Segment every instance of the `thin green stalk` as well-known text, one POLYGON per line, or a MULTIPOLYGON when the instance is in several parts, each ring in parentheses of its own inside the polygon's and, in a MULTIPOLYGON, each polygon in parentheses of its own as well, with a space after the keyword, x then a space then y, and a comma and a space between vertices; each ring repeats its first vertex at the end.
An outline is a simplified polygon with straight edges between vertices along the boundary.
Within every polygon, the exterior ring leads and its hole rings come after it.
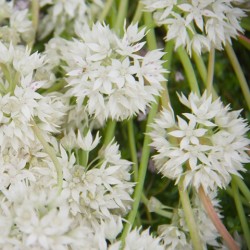
MULTIPOLYGON (((146 36, 147 44, 147 45, 150 51, 151 50, 157 49, 157 43, 155 34, 154 29, 150 29, 146 36)), ((144 19, 144 23, 146 27, 150 27, 153 26, 154 21, 153 21, 151 13, 147 12, 146 11, 143 15, 144 19)))
MULTIPOLYGON (((193 51, 192 53, 193 57, 194 60, 197 68, 202 80, 206 87, 207 88, 208 88, 207 81, 208 74, 207 71, 205 64, 201 55, 198 55, 197 52, 193 51)), ((218 96, 213 86, 212 87, 212 95, 215 100, 216 98, 217 100, 218 96)))
POLYGON ((48 154, 52 161, 56 169, 57 175, 57 182, 59 194, 61 192, 62 188, 63 181, 63 177, 62 168, 57 158, 55 150, 47 143, 43 136, 41 131, 36 124, 34 120, 30 123, 32 124, 32 128, 34 132, 35 135, 41 143, 46 153, 48 154))
POLYGON ((207 69, 203 60, 201 56, 202 55, 197 54, 197 52, 193 50, 192 52, 193 58, 197 67, 199 73, 203 82, 204 82, 205 85, 207 81, 207 69))
MULTIPOLYGON (((240 194, 239 193, 239 197, 243 205, 250 207, 250 202, 247 201, 245 197, 244 197, 240 194)), ((234 197, 233 191, 228 185, 226 191, 231 197, 234 197)))
POLYGON ((139 22, 141 18, 142 14, 143 5, 141 1, 138 1, 137 7, 133 18, 132 20, 132 24, 133 22, 134 24, 139 22))
POLYGON ((116 23, 114 29, 116 32, 116 33, 121 35, 123 30, 122 29, 127 13, 128 4, 128 0, 123 0, 121 1, 120 2, 118 12, 118 17, 117 15, 116 23))
POLYGON ((238 246, 218 216, 215 210, 211 201, 207 195, 205 194, 204 190, 201 185, 199 189, 199 196, 205 209, 207 213, 207 214, 213 223, 217 230, 220 234, 224 240, 227 246, 230 250, 239 250, 239 248, 238 246))
MULTIPOLYGON (((133 200, 134 200, 132 208, 128 216, 126 225, 125 226, 122 233, 121 239, 124 245, 124 243, 125 239, 129 230, 134 223, 138 210, 141 197, 143 190, 144 183, 148 164, 148 161, 150 153, 150 149, 149 145, 151 141, 151 140, 148 134, 150 132, 150 128, 151 127, 147 126, 143 144, 141 161, 140 163, 138 176, 138 180, 137 184, 135 188, 133 200)), ((155 104, 154 102, 151 107, 150 114, 149 112, 147 124, 151 124, 157 112, 159 99, 158 97, 155 104)))
POLYGON ((237 185, 233 179, 232 183, 232 187, 234 196, 235 206, 236 204, 237 213, 238 213, 242 228, 244 235, 246 242, 249 250, 250 248, 250 233, 246 217, 244 211, 241 201, 239 197, 239 191, 237 185))
POLYGON ((206 83, 208 94, 210 94, 212 92, 213 86, 214 68, 215 56, 215 50, 216 49, 212 48, 211 47, 209 55, 208 70, 207 78, 206 83))
POLYGON ((199 232, 197 227, 196 222, 194 218, 193 211, 190 202, 189 196, 187 192, 184 188, 183 183, 183 179, 182 177, 178 185, 179 193, 182 206, 184 212, 185 220, 187 224, 192 242, 193 246, 193 249, 198 250, 202 249, 202 244, 200 239, 199 232))
POLYGON ((36 32, 38 27, 39 19, 39 1, 37 0, 32 0, 32 24, 35 31, 36 32))
POLYGON ((231 45, 227 43, 225 47, 227 54, 234 70, 238 79, 239 83, 243 93, 245 99, 249 110, 250 110, 250 91, 248 85, 248 84, 244 75, 241 67, 238 60, 236 55, 231 45))
POLYGON ((29 42, 28 46, 31 50, 33 46, 36 38, 36 33, 38 28, 39 20, 39 13, 40 9, 39 2, 38 0, 32 0, 31 6, 32 20, 32 24, 34 31, 33 37, 31 41, 29 42))
POLYGON ((116 121, 111 119, 112 118, 110 118, 107 123, 106 129, 105 131, 105 135, 103 145, 107 145, 111 142, 113 138, 115 133, 116 121))
POLYGON ((107 0, 100 16, 99 19, 100 22, 103 22, 108 14, 112 6, 114 0, 107 0))
POLYGON ((250 193, 249 189, 242 179, 239 177, 235 175, 232 175, 232 178, 233 180, 237 185, 242 193, 245 197, 250 204, 250 193))
POLYGON ((192 64, 188 55, 186 51, 183 47, 179 47, 177 50, 178 55, 184 68, 185 73, 187 77, 189 84, 190 87, 192 91, 199 95, 200 95, 199 85, 198 84, 194 70, 192 64))
POLYGON ((54 84, 49 88, 44 90, 43 93, 43 94, 47 94, 53 92, 62 90, 66 85, 66 82, 62 81, 61 81, 59 82, 58 82, 54 84))
POLYGON ((166 211, 161 209, 157 209, 153 212, 160 215, 166 218, 171 219, 173 218, 173 213, 171 212, 166 211))
POLYGON ((88 163, 89 155, 89 151, 85 151, 81 149, 78 150, 79 164, 82 166, 87 167, 88 163))
POLYGON ((134 130, 133 119, 132 117, 131 119, 129 119, 127 124, 128 126, 128 133, 129 145, 130 149, 131 157, 133 164, 133 171, 134 181, 137 181, 138 179, 138 164, 137 153, 136 146, 134 130))

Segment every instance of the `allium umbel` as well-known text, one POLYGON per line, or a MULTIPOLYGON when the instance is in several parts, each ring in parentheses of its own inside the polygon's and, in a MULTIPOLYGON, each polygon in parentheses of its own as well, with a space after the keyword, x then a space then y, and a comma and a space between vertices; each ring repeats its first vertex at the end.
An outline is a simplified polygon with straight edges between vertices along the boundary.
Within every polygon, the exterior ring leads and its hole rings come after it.
POLYGON ((203 0, 191 0, 181 1, 173 0, 169 1, 155 0, 142 0, 146 11, 153 12, 155 21, 159 25, 165 25, 167 29, 167 33, 165 39, 168 41, 174 39, 175 41, 175 49, 182 45, 186 48, 191 56, 192 49, 200 54, 203 51, 209 51, 211 47, 221 50, 226 43, 227 42, 231 43, 231 38, 236 38, 239 32, 243 32, 243 30, 239 23, 240 19, 246 15, 243 10, 234 6, 232 0, 224 0, 220 1, 210 0, 209 1, 203 0))
POLYGON ((77 106, 84 104, 89 115, 97 118, 100 122, 104 122, 106 119, 111 118, 115 120, 124 120, 140 112, 145 112, 146 107, 155 101, 154 96, 157 96, 162 88, 160 82, 165 80, 163 75, 166 71, 162 66, 163 60, 160 59, 164 53, 159 50, 148 51, 145 56, 141 55, 140 51, 145 42, 138 42, 145 36, 145 29, 139 30, 137 24, 131 25, 124 31, 124 35, 121 39, 107 26, 100 23, 95 23, 91 29, 89 27, 84 30, 78 31, 79 39, 67 43, 67 52, 62 52, 67 65, 65 68, 68 73, 67 81, 69 88, 68 95, 77 97, 77 106))
POLYGON ((207 193, 210 190, 216 190, 216 187, 225 188, 231 180, 231 174, 240 176, 239 171, 245 171, 243 164, 249 162, 250 158, 246 152, 250 140, 245 137, 245 133, 249 130, 245 120, 240 117, 240 111, 231 111, 229 106, 224 107, 220 99, 213 101, 212 96, 208 96, 206 92, 200 97, 192 92, 187 99, 184 95, 178 96, 181 103, 187 107, 190 111, 189 113, 182 113, 182 117, 178 115, 176 122, 174 113, 172 109, 163 109, 152 125, 152 130, 150 134, 153 141, 151 145, 155 148, 157 152, 154 158, 158 171, 168 178, 175 179, 177 184, 183 175, 185 188, 190 185, 194 186, 197 190, 201 185, 207 193))

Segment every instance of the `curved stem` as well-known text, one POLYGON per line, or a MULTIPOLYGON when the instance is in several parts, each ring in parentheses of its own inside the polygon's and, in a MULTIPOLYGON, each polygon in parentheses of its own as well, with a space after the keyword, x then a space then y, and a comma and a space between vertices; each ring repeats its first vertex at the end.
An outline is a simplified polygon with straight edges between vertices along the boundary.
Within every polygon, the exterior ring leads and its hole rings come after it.
POLYGON ((59 194, 61 192, 62 188, 63 181, 63 177, 62 168, 57 158, 55 150, 47 143, 43 136, 41 131, 36 124, 35 121, 33 121, 31 122, 34 133, 42 145, 46 153, 48 154, 52 161, 56 169, 57 175, 57 182, 59 194))
POLYGON ((250 204, 250 193, 249 189, 242 179, 237 176, 233 175, 232 176, 233 181, 237 184, 237 185, 242 193, 245 197, 250 204))
POLYGON ((245 239, 248 247, 249 250, 250 248, 250 233, 246 217, 244 211, 241 201, 239 197, 239 191, 237 186, 234 180, 233 179, 232 184, 233 194, 236 207, 237 211, 241 224, 243 230, 244 236, 245 239))
POLYGON ((116 23, 114 29, 118 35, 119 34, 122 35, 123 29, 122 31, 123 23, 124 23, 127 12, 128 4, 128 0, 124 0, 120 1, 119 9, 118 11, 118 15, 116 21, 116 23))
POLYGON ((109 119, 107 123, 106 129, 105 131, 105 135, 103 145, 108 145, 112 140, 114 136, 116 124, 116 121, 111 119, 109 119))
MULTIPOLYGON (((208 74, 207 71, 205 64, 201 55, 198 55, 197 52, 193 51, 192 54, 197 68, 202 80, 206 87, 207 88, 208 88, 207 81, 208 74)), ((216 98, 217 100, 218 96, 213 86, 212 87, 212 95, 215 100, 216 98)))
POLYGON ((131 158, 133 162, 133 171, 134 181, 137 181, 138 179, 138 163, 137 154, 135 138, 134 132, 133 119, 134 118, 132 118, 128 120, 128 134, 129 144, 130 148, 131 158))
POLYGON ((238 60, 236 55, 232 47, 232 46, 227 43, 225 47, 227 54, 234 70, 238 79, 239 83, 246 101, 249 111, 250 109, 250 91, 248 85, 248 84, 244 75, 241 67, 238 60))
POLYGON ((134 24, 139 22, 141 18, 142 14, 142 11, 143 5, 141 1, 139 1, 137 5, 136 11, 133 18, 132 23, 134 23, 134 24))
MULTIPOLYGON (((250 207, 250 202, 247 201, 245 197, 244 197, 240 194, 239 193, 239 197, 243 205, 250 207)), ((226 191, 231 197, 234 197, 233 191, 228 185, 226 191)))
POLYGON ((205 85, 207 81, 207 69, 203 60, 201 56, 202 55, 197 54, 197 52, 193 50, 192 52, 193 58, 197 67, 199 73, 203 82, 204 82, 205 85))
POLYGON ((28 47, 31 49, 32 48, 36 38, 36 33, 38 28, 39 20, 39 12, 40 8, 39 5, 39 1, 37 0, 32 0, 31 8, 32 16, 32 24, 34 31, 34 35, 32 36, 34 36, 31 42, 29 42, 28 47))
POLYGON ((185 220, 187 224, 192 242, 193 246, 193 249, 198 250, 202 249, 202 243, 200 238, 199 233, 194 217, 192 208, 190 202, 189 196, 187 192, 184 188, 183 183, 183 179, 182 177, 180 181, 178 184, 179 193, 181 202, 185 217, 185 220))
POLYGON ((100 22, 103 22, 111 8, 114 0, 107 0, 100 16, 99 19, 100 22))
MULTIPOLYGON (((142 151, 142 155, 139 170, 138 176, 138 180, 137 184, 135 188, 134 196, 134 200, 132 208, 128 216, 127 222, 123 230, 122 234, 121 239, 124 245, 124 243, 125 239, 130 228, 134 223, 135 218, 138 211, 140 201, 143 189, 146 174, 150 152, 150 148, 149 145, 151 141, 150 136, 147 134, 150 132, 150 128, 151 127, 147 126, 145 134, 143 146, 142 151)), ((148 118, 147 124, 151 124, 157 112, 158 106, 159 98, 157 98, 157 102, 152 105, 151 108, 148 118)))
POLYGON ((208 215, 216 228, 224 240, 226 244, 230 250, 240 250, 238 246, 232 237, 229 233, 224 225, 221 221, 216 212, 210 200, 205 193, 203 187, 200 187, 199 190, 199 196, 208 215))
POLYGON ((206 78, 206 83, 208 94, 210 94, 212 92, 213 86, 214 68, 215 54, 215 49, 213 48, 211 48, 209 55, 208 69, 207 80, 206 78))
POLYGON ((37 0, 32 0, 32 24, 35 31, 37 31, 39 20, 39 1, 37 0))
POLYGON ((189 57, 185 49, 182 48, 184 47, 179 47, 177 50, 178 55, 184 68, 185 72, 186 75, 189 83, 189 85, 192 91, 196 93, 198 95, 200 95, 199 85, 198 84, 194 70, 189 57))

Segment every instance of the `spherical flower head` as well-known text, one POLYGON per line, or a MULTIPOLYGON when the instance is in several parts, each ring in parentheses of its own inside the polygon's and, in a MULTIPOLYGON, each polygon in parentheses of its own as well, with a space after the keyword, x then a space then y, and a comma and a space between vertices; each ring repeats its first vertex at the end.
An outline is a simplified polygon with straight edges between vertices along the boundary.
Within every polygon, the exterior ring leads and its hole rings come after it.
POLYGON ((164 109, 154 121, 150 134, 152 138, 152 145, 157 151, 156 155, 153 157, 155 161, 157 170, 169 179, 175 179, 177 184, 183 175, 185 188, 190 185, 194 186, 198 190, 201 185, 206 192, 218 189, 216 187, 225 188, 231 180, 231 174, 240 176, 239 171, 246 171, 243 164, 249 162, 250 158, 246 152, 250 140, 245 137, 245 133, 249 130, 245 120, 240 117, 240 111, 231 111, 228 105, 225 108, 219 98, 213 102, 211 94, 209 97, 206 92, 200 97, 192 92, 187 99, 184 95, 178 95, 180 102, 190 109, 190 112, 182 113, 182 116, 177 116, 177 122, 175 122, 173 110, 164 109))
POLYGON ((198 53, 209 51, 213 47, 219 50, 223 49, 226 43, 231 43, 231 38, 236 38, 239 32, 243 32, 240 22, 241 18, 245 16, 244 10, 234 6, 232 0, 226 1, 200 1, 196 0, 176 1, 177 0, 169 1, 154 0, 154 1, 143 0, 145 11, 153 12, 155 21, 159 25, 167 25, 167 34, 165 38, 168 41, 174 39, 176 49, 182 45, 186 48, 190 56, 191 56, 193 50, 198 53))
POLYGON ((162 74, 166 72, 162 66, 163 61, 161 59, 164 53, 159 50, 154 50, 149 52, 144 56, 140 55, 140 51, 145 42, 139 42, 145 36, 145 29, 139 30, 137 24, 131 25, 124 29, 124 35, 121 39, 105 24, 97 23, 91 28, 88 27, 78 32, 79 39, 68 43, 68 47, 66 51, 62 52, 67 65, 65 69, 68 73, 67 83, 69 87, 68 96, 76 96, 78 106, 84 105, 85 108, 89 115, 98 119, 102 123, 109 118, 116 120, 124 120, 140 112, 145 112, 146 108, 155 101, 154 96, 157 96, 161 90, 161 81, 165 80, 162 74))

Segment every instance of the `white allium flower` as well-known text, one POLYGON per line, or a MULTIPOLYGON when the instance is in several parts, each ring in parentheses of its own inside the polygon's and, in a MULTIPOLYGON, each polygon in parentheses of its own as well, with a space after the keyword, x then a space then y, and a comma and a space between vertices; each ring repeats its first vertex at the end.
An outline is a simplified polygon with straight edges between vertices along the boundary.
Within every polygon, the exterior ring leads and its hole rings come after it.
POLYGON ((184 95, 179 95, 179 99, 186 107, 190 109, 190 113, 183 113, 182 117, 178 116, 178 123, 175 123, 173 111, 164 109, 154 121, 150 134, 152 138, 152 146, 158 151, 154 157, 156 164, 156 168, 165 176, 178 182, 183 175, 184 179, 184 186, 193 185, 197 190, 202 185, 206 193, 207 192, 218 189, 216 187, 225 188, 231 180, 231 173, 240 176, 239 171, 245 171, 243 164, 249 162, 250 159, 246 152, 250 140, 245 137, 245 133, 249 130, 245 120, 239 116, 241 111, 230 111, 229 105, 225 108, 219 98, 212 102, 212 96, 208 96, 206 92, 200 97, 192 92, 187 99, 184 95))
POLYGON ((139 112, 145 112, 146 107, 150 105, 154 100, 154 96, 158 95, 162 88, 160 82, 164 80, 163 73, 167 71, 162 68, 163 61, 159 58, 163 57, 163 52, 156 50, 148 52, 144 57, 138 54, 144 43, 139 41, 143 38, 145 30, 139 31, 137 24, 131 25, 126 29, 123 38, 120 39, 116 34, 112 32, 108 26, 100 23, 95 23, 92 28, 81 29, 78 33, 81 40, 76 40, 69 42, 66 50, 62 51, 67 65, 65 69, 68 73, 67 81, 70 88, 68 92, 68 96, 77 96, 77 106, 84 104, 85 108, 89 115, 95 117, 102 123, 109 118, 117 120, 124 120, 139 112))
POLYGON ((100 11, 103 6, 103 0, 91 0, 89 4, 87 1, 77 0, 69 0, 65 1, 55 0, 49 0, 47 1, 39 1, 41 7, 47 7, 45 10, 44 15, 39 26, 39 38, 42 39, 44 38, 52 32, 53 32, 55 36, 61 35, 63 33, 74 34, 74 29, 78 26, 82 26, 91 21, 95 18, 96 14, 100 11))
MULTIPOLYGON (((181 250, 188 249, 193 249, 192 242, 189 234, 189 230, 186 223, 184 212, 182 209, 176 209, 174 213, 171 224, 166 224, 158 226, 158 232, 159 236, 162 240, 166 249, 170 250, 175 249, 181 250)), ((208 245, 216 248, 221 246, 219 239, 220 236, 218 232, 213 223, 207 215, 203 206, 197 194, 198 193, 194 193, 192 199, 192 207, 198 231, 201 241, 202 245, 202 249, 207 249, 208 245)), ((208 193, 209 196, 213 205, 214 206, 219 217, 221 217, 219 207, 218 201, 216 198, 216 193, 208 193)))
POLYGON ((94 140, 92 134, 90 130, 87 132, 86 136, 82 137, 81 133, 78 129, 77 142, 77 146, 83 150, 86 151, 90 151, 96 147, 99 144, 100 140, 99 132, 98 131, 94 140))
MULTIPOLYGON (((149 228, 143 231, 139 228, 140 229, 136 228, 131 231, 129 231, 125 239, 125 244, 123 249, 126 250, 135 250, 139 249, 144 250, 161 250, 165 249, 163 245, 160 241, 161 241, 160 237, 154 237, 150 234, 149 229, 149 228)), ((112 250, 119 250, 121 245, 121 242, 117 242, 113 244, 107 249, 112 250)))
POLYGON ((158 232, 159 236, 162 240, 164 244, 166 250, 182 250, 186 249, 187 250, 191 250, 192 248, 192 246, 188 241, 186 237, 185 233, 178 229, 178 227, 170 224, 171 225, 160 225, 158 228, 158 232))
POLYGON ((75 216, 78 212, 91 221, 91 224, 97 223, 101 224, 101 221, 110 221, 114 215, 126 214, 131 206, 131 194, 133 190, 132 188, 134 185, 130 180, 130 174, 129 172, 131 163, 119 158, 121 157, 116 144, 110 144, 105 149, 101 149, 101 151, 109 151, 113 150, 114 157, 111 159, 106 159, 106 155, 100 152, 99 161, 96 166, 91 164, 86 166, 76 165, 76 159, 73 154, 69 158, 67 155, 65 150, 61 147, 60 151, 62 158, 60 160, 61 164, 65 166, 63 169, 63 176, 64 180, 62 193, 64 193, 68 198, 70 206, 70 212, 75 216))
POLYGON ((182 45, 185 47, 190 55, 192 54, 192 49, 198 53, 205 51, 209 51, 211 47, 222 50, 224 45, 228 42, 231 43, 231 38, 236 38, 239 32, 243 32, 243 30, 239 23, 241 18, 245 16, 244 10, 234 6, 232 0, 224 1, 217 1, 211 0, 207 1, 201 0, 190 0, 180 1, 174 0, 170 1, 164 0, 166 1, 155 0, 151 1, 147 0, 141 0, 145 7, 145 11, 153 12, 154 18, 158 25, 167 25, 167 30, 166 41, 175 39, 175 49, 182 45))
POLYGON ((21 9, 22 8, 17 8, 13 2, 14 1, 1 1, 0 4, 0 40, 4 42, 5 43, 22 44, 23 42, 28 43, 33 39, 34 35, 34 29, 32 23, 32 22, 29 17, 29 13, 27 8, 21 9))

